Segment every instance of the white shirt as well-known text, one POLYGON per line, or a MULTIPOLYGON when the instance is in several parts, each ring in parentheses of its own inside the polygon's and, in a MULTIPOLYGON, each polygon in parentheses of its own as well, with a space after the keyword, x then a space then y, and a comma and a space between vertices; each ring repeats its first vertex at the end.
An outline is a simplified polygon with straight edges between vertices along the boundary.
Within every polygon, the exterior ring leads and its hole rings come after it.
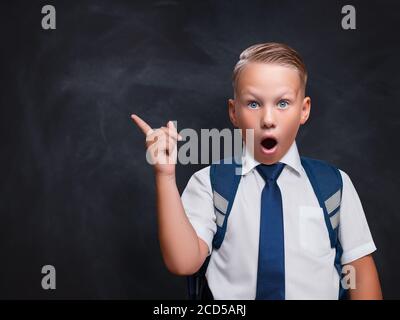
MULTIPOLYGON (((205 167, 192 175, 181 197, 185 211, 198 236, 206 242, 212 253, 206 275, 209 286, 215 299, 255 299, 256 293, 261 196, 265 183, 255 167, 259 164, 248 152, 244 152, 242 158, 242 176, 228 221, 227 229, 223 243, 218 250, 212 249, 212 240, 217 229, 210 180, 210 166, 205 167)), ((339 290, 339 276, 334 266, 335 250, 330 247, 330 241, 322 210, 302 165, 295 140, 287 152, 279 161, 286 164, 277 180, 282 196, 284 226, 285 270, 285 291, 286 299, 337 299, 339 290)), ((376 250, 359 197, 348 175, 340 170, 343 182, 343 189, 340 213, 339 238, 343 249, 342 264, 346 264, 371 253, 376 250)))

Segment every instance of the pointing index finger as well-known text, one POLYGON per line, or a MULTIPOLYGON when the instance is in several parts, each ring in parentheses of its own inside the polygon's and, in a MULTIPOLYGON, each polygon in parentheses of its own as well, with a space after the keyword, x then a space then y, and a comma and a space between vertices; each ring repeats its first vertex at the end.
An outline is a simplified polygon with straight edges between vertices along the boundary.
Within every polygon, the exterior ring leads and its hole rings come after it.
POLYGON ((132 114, 131 117, 139 128, 140 128, 143 133, 147 136, 153 132, 154 130, 143 120, 138 116, 136 114, 132 114))

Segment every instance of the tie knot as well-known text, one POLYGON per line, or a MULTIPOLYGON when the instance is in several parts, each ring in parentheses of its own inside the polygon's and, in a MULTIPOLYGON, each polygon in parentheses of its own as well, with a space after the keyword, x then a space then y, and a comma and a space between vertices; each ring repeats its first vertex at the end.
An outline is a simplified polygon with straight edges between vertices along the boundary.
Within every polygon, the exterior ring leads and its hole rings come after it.
POLYGON ((270 181, 276 181, 283 169, 285 165, 284 163, 279 162, 271 165, 261 164, 256 167, 257 170, 266 182, 269 180, 270 181))

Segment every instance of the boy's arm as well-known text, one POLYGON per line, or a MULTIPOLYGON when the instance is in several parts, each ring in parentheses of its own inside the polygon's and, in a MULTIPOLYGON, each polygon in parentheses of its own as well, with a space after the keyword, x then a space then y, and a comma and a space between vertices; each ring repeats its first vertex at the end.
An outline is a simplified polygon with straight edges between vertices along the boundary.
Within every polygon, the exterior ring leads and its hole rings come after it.
POLYGON ((355 270, 355 280, 356 288, 348 290, 350 299, 382 299, 382 295, 377 270, 371 253, 375 251, 376 249, 367 221, 359 196, 350 178, 346 172, 340 170, 343 183, 343 188, 340 211, 339 235, 339 239, 343 249, 343 254, 341 260, 344 265, 351 265, 355 270))
POLYGON ((149 125, 136 115, 132 115, 132 118, 146 136, 146 145, 154 165, 157 199, 158 235, 159 233, 160 246, 164 261, 169 271, 178 275, 189 275, 197 272, 205 260, 208 254, 208 247, 206 243, 198 237, 195 231, 185 213, 179 192, 176 184, 175 175, 176 151, 176 142, 179 136, 172 122, 168 122, 168 126, 153 130, 149 125))
POLYGON ((352 300, 381 300, 383 299, 377 270, 373 259, 372 255, 367 255, 352 262, 348 264, 354 267, 356 271, 356 289, 349 289, 349 298, 352 300))
POLYGON ((198 237, 187 216, 185 213, 175 180, 175 176, 165 176, 161 174, 156 174, 157 205, 158 217, 158 229, 161 249, 166 267, 173 273, 180 275, 189 275, 197 272, 205 260, 208 254, 208 247, 206 243, 198 237))

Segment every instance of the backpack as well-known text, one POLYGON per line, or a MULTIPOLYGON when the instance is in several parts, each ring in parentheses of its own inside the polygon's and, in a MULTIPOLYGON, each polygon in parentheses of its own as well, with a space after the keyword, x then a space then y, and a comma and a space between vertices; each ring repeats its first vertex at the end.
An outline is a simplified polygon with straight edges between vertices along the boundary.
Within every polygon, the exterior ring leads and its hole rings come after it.
MULTIPOLYGON (((324 161, 319 160, 306 157, 300 157, 302 165, 306 173, 316 195, 320 206, 323 210, 324 218, 329 235, 331 248, 335 248, 336 252, 334 263, 336 269, 339 275, 340 283, 343 276, 342 271, 341 258, 343 251, 338 235, 340 218, 340 208, 343 185, 342 179, 338 169, 324 161)), ((214 236, 212 244, 214 249, 219 249, 223 242, 226 231, 229 216, 241 178, 241 164, 236 163, 233 157, 224 159, 210 165, 210 178, 213 195, 214 208, 216 216, 217 230, 214 236)), ((205 275, 211 255, 210 253, 201 267, 196 273, 187 277, 188 293, 189 299, 194 300, 203 300, 209 298, 209 294, 205 294, 206 288, 209 291, 205 275)), ((346 291, 339 282, 339 299, 346 299, 346 291)))

